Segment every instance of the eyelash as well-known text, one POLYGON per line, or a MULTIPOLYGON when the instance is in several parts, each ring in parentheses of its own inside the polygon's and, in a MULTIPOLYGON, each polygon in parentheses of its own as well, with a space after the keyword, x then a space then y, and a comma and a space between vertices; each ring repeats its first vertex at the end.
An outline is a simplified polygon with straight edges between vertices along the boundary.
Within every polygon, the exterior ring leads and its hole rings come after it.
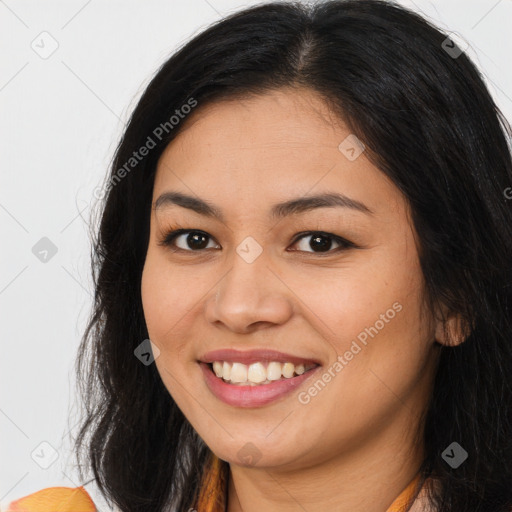
MULTIPOLYGON (((322 237, 330 239, 340 245, 340 247, 323 252, 305 251, 292 251, 295 252, 302 252, 324 256, 332 255, 334 253, 338 253, 344 250, 357 247, 355 244, 339 236, 329 233, 321 231, 306 231, 297 234, 292 243, 294 245, 303 238, 314 235, 318 235, 322 237)), ((174 246, 173 243, 178 236, 189 233, 197 233, 206 236, 208 239, 213 240, 213 238, 205 232, 200 230, 188 229, 180 228, 167 232, 158 243, 159 246, 163 246, 168 248, 174 252, 191 253, 197 253, 202 252, 207 249, 190 250, 182 249, 174 246)))

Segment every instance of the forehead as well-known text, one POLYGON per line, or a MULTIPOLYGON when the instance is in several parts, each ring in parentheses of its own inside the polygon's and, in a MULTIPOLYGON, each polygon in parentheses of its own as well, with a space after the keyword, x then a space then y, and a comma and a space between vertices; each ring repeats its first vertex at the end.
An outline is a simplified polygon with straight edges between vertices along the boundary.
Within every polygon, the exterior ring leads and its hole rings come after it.
POLYGON ((354 159, 349 159, 342 149, 355 137, 340 117, 336 116, 318 94, 308 89, 287 88, 241 99, 232 99, 196 107, 195 111, 186 118, 179 134, 168 146, 160 158, 155 179, 154 195, 159 194, 169 187, 204 197, 220 196, 218 201, 225 201, 227 195, 230 201, 244 201, 248 204, 273 198, 285 199, 323 190, 344 193, 354 198, 373 196, 374 206, 378 208, 380 203, 396 202, 400 193, 387 177, 366 158, 364 151, 354 159))
POLYGON ((209 153, 220 151, 239 150, 257 148, 265 148, 268 152, 279 149, 284 146, 303 145, 315 146, 328 144, 326 138, 329 133, 335 142, 343 132, 350 133, 343 120, 332 112, 322 98, 314 91, 304 88, 284 88, 256 95, 251 95, 244 98, 228 99, 199 106, 186 118, 178 135, 171 143, 169 147, 187 146, 193 143, 200 153, 207 147, 209 153))

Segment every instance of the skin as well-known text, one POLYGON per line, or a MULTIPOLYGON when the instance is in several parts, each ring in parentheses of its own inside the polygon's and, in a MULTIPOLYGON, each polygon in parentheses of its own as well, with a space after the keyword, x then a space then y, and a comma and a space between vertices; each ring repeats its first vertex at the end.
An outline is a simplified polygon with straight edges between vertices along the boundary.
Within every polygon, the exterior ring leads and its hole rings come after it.
POLYGON ((352 162, 337 147, 351 132, 313 90, 286 88, 246 98, 199 106, 186 120, 182 130, 161 155, 155 177, 153 201, 170 189, 204 199, 222 209, 226 222, 204 216, 174 204, 152 210, 150 237, 140 290, 150 339, 161 351, 155 362, 166 388, 197 432, 217 456, 230 463, 228 512, 293 511, 385 511, 418 472, 424 450, 416 433, 431 390, 440 344, 451 342, 442 325, 424 306, 424 285, 407 202, 396 186, 362 154, 352 162), (297 395, 313 384, 306 381, 299 390, 257 409, 232 407, 217 399, 207 387, 197 360, 205 352, 226 347, 242 350, 271 348, 322 362, 321 374, 332 366, 338 354, 343 355, 366 326, 372 326, 397 302, 403 307, 307 405, 299 402, 297 395), (345 207, 321 208, 277 220, 268 217, 273 203, 322 192, 342 193, 372 209, 371 215, 345 207), (174 241, 181 253, 157 244, 169 230, 179 227, 207 232, 208 248, 198 250, 186 243, 187 234, 174 241), (329 254, 310 246, 311 235, 293 243, 298 232, 319 230, 341 236, 358 246, 340 251, 334 240, 329 254), (254 238, 264 251, 253 263, 247 263, 235 250, 248 235, 254 238), (240 461, 237 453, 248 441, 257 447, 260 458, 255 466, 240 461))

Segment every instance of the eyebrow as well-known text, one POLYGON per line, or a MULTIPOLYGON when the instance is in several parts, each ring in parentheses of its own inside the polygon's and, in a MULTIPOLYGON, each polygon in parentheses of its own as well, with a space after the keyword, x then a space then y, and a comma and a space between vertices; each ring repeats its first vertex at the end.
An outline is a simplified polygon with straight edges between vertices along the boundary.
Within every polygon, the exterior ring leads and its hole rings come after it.
MULTIPOLYGON (((324 208, 341 207, 348 208, 368 214, 373 214, 373 211, 361 202, 350 198, 342 194, 334 193, 325 193, 320 195, 306 196, 292 199, 273 205, 270 212, 271 217, 276 218, 283 218, 292 215, 301 214, 319 208, 324 208)), ((156 210, 175 205, 191 210, 201 215, 208 217, 216 218, 225 223, 224 216, 220 208, 208 201, 174 191, 168 191, 160 195, 154 204, 154 209, 156 210)))

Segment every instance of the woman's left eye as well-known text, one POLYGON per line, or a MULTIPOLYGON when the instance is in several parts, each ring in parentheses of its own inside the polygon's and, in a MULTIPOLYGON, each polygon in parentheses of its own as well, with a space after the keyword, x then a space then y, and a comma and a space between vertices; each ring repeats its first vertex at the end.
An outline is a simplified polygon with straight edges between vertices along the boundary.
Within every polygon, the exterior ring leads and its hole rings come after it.
MULTIPOLYGON (((355 247, 355 244, 339 236, 333 234, 319 231, 321 232, 310 232, 302 234, 295 239, 294 244, 298 241, 302 242, 308 238, 310 238, 309 243, 304 243, 303 247, 315 248, 319 250, 319 252, 336 252, 353 247, 355 247), (332 251, 332 241, 340 246, 334 251, 332 251)), ((305 252, 309 252, 302 248, 301 250, 305 252)))
MULTIPOLYGON (((299 252, 328 253, 336 252, 356 246, 355 244, 339 236, 333 234, 319 231, 300 233, 296 236, 292 245, 296 245, 298 241, 302 244, 302 248, 299 248, 299 252), (339 246, 332 251, 333 242, 339 246), (309 243, 305 242, 306 238, 310 238, 309 243), (305 250, 308 246, 312 251, 305 250)), ((159 244, 170 248, 174 251, 195 252, 209 248, 208 240, 214 240, 211 236, 202 231, 195 230, 177 229, 166 234, 159 244), (176 244, 180 239, 184 240, 182 248, 176 244), (186 247, 187 243, 189 248, 186 247)))

